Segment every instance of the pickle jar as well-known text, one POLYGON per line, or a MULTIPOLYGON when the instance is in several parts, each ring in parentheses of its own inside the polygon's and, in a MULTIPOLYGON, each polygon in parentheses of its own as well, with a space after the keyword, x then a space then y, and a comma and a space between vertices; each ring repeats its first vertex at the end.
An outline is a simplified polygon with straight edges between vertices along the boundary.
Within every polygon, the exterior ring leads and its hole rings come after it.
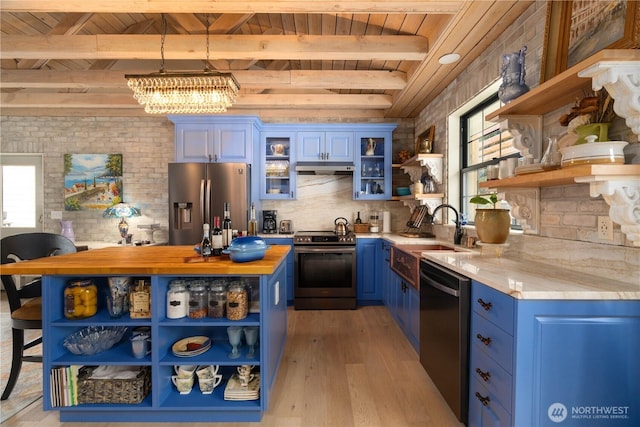
POLYGON ((189 304, 189 293, 187 289, 185 281, 177 279, 170 282, 168 291, 167 292, 167 298, 166 317, 170 319, 175 319, 187 317, 189 304))
POLYGON ((229 286, 227 290, 227 318, 230 320, 240 320, 246 318, 248 313, 248 296, 246 287, 239 281, 234 281, 229 286))
POLYGON ((198 280, 193 282, 189 285, 189 304, 188 317, 194 319, 199 319, 207 317, 207 293, 205 283, 206 282, 198 280))
POLYGON ((73 319, 81 319, 91 317, 97 313, 97 286, 90 280, 80 280, 76 281, 71 281, 65 286, 64 293, 64 314, 66 318, 73 319))
POLYGON ((221 318, 225 316, 226 302, 226 291, 227 293, 226 285, 223 280, 215 280, 209 285, 208 294, 208 317, 213 318, 221 318))

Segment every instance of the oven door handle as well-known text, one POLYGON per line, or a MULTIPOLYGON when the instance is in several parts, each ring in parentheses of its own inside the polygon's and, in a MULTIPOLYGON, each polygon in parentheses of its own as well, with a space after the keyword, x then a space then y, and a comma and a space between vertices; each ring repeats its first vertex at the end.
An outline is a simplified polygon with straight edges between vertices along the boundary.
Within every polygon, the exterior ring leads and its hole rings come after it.
POLYGON ((320 247, 309 247, 311 246, 298 247, 294 246, 294 253, 355 253, 356 249, 355 246, 320 247))
POLYGON ((454 289, 437 282, 425 275, 422 271, 420 274, 421 280, 425 282, 428 285, 438 290, 453 296, 459 298, 460 294, 459 290, 454 289))

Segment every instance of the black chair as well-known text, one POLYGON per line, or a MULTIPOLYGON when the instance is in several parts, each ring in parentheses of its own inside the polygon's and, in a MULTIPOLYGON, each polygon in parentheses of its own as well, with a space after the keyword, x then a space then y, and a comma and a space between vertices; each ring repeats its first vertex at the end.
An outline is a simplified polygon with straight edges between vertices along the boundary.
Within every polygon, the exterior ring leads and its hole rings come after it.
MULTIPOLYGON (((42 343, 41 336, 25 345, 24 330, 32 329, 37 330, 42 328, 42 313, 41 282, 39 278, 32 281, 18 289, 11 275, 2 274, 1 278, 8 300, 11 314, 12 334, 12 361, 9 379, 0 400, 8 399, 17 381, 23 362, 42 362, 42 355, 25 356, 24 351, 42 343)), ((76 247, 72 241, 61 235, 49 233, 26 233, 4 237, 0 241, 0 264, 5 264, 20 261, 76 252, 76 247)))

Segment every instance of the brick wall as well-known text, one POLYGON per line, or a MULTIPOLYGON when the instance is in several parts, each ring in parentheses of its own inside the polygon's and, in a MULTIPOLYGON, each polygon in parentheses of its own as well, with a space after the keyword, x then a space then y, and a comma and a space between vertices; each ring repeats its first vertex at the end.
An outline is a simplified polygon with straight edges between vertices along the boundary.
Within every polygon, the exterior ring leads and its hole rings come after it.
POLYGON ((124 199, 141 209, 143 217, 130 219, 130 230, 138 239, 145 236, 136 229, 137 224, 161 223, 165 228, 168 221, 167 204, 167 163, 174 159, 174 125, 163 117, 134 118, 126 117, 11 117, 2 116, 1 153, 42 153, 44 166, 44 204, 45 208, 44 231, 60 233, 59 221, 50 219, 51 210, 63 211, 63 219, 73 221, 74 231, 78 239, 96 241, 116 241, 119 236, 116 226, 117 219, 103 219, 101 211, 92 210, 72 212, 64 211, 64 172, 63 154, 102 154, 121 153, 123 157, 123 183, 124 199))

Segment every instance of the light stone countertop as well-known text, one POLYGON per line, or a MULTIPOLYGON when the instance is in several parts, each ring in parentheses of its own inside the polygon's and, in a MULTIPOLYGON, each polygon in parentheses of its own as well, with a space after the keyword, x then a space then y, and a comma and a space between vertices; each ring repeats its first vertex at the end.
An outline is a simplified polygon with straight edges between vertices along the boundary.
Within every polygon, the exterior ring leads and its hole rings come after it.
MULTIPOLYGON (((492 248, 485 247, 481 249, 474 249, 456 253, 424 253, 423 257, 430 260, 515 298, 534 300, 640 300, 640 283, 631 283, 608 279, 565 269, 548 264, 498 257, 492 248)), ((452 246, 452 242, 443 241, 438 239, 405 237, 394 233, 357 233, 355 238, 382 238, 394 244, 406 245, 434 243, 452 246)), ((259 236, 264 237, 292 238, 294 235, 267 234, 259 236)))
MULTIPOLYGON (((487 247, 463 252, 451 253, 423 252, 423 257, 430 260, 515 298, 533 300, 640 300, 640 283, 629 283, 572 271, 551 265, 498 257, 493 249, 487 247)), ((452 243, 435 239, 415 238, 408 238, 392 234, 375 234, 363 235, 359 234, 358 237, 381 237, 396 245, 439 243, 452 246, 452 243)))

